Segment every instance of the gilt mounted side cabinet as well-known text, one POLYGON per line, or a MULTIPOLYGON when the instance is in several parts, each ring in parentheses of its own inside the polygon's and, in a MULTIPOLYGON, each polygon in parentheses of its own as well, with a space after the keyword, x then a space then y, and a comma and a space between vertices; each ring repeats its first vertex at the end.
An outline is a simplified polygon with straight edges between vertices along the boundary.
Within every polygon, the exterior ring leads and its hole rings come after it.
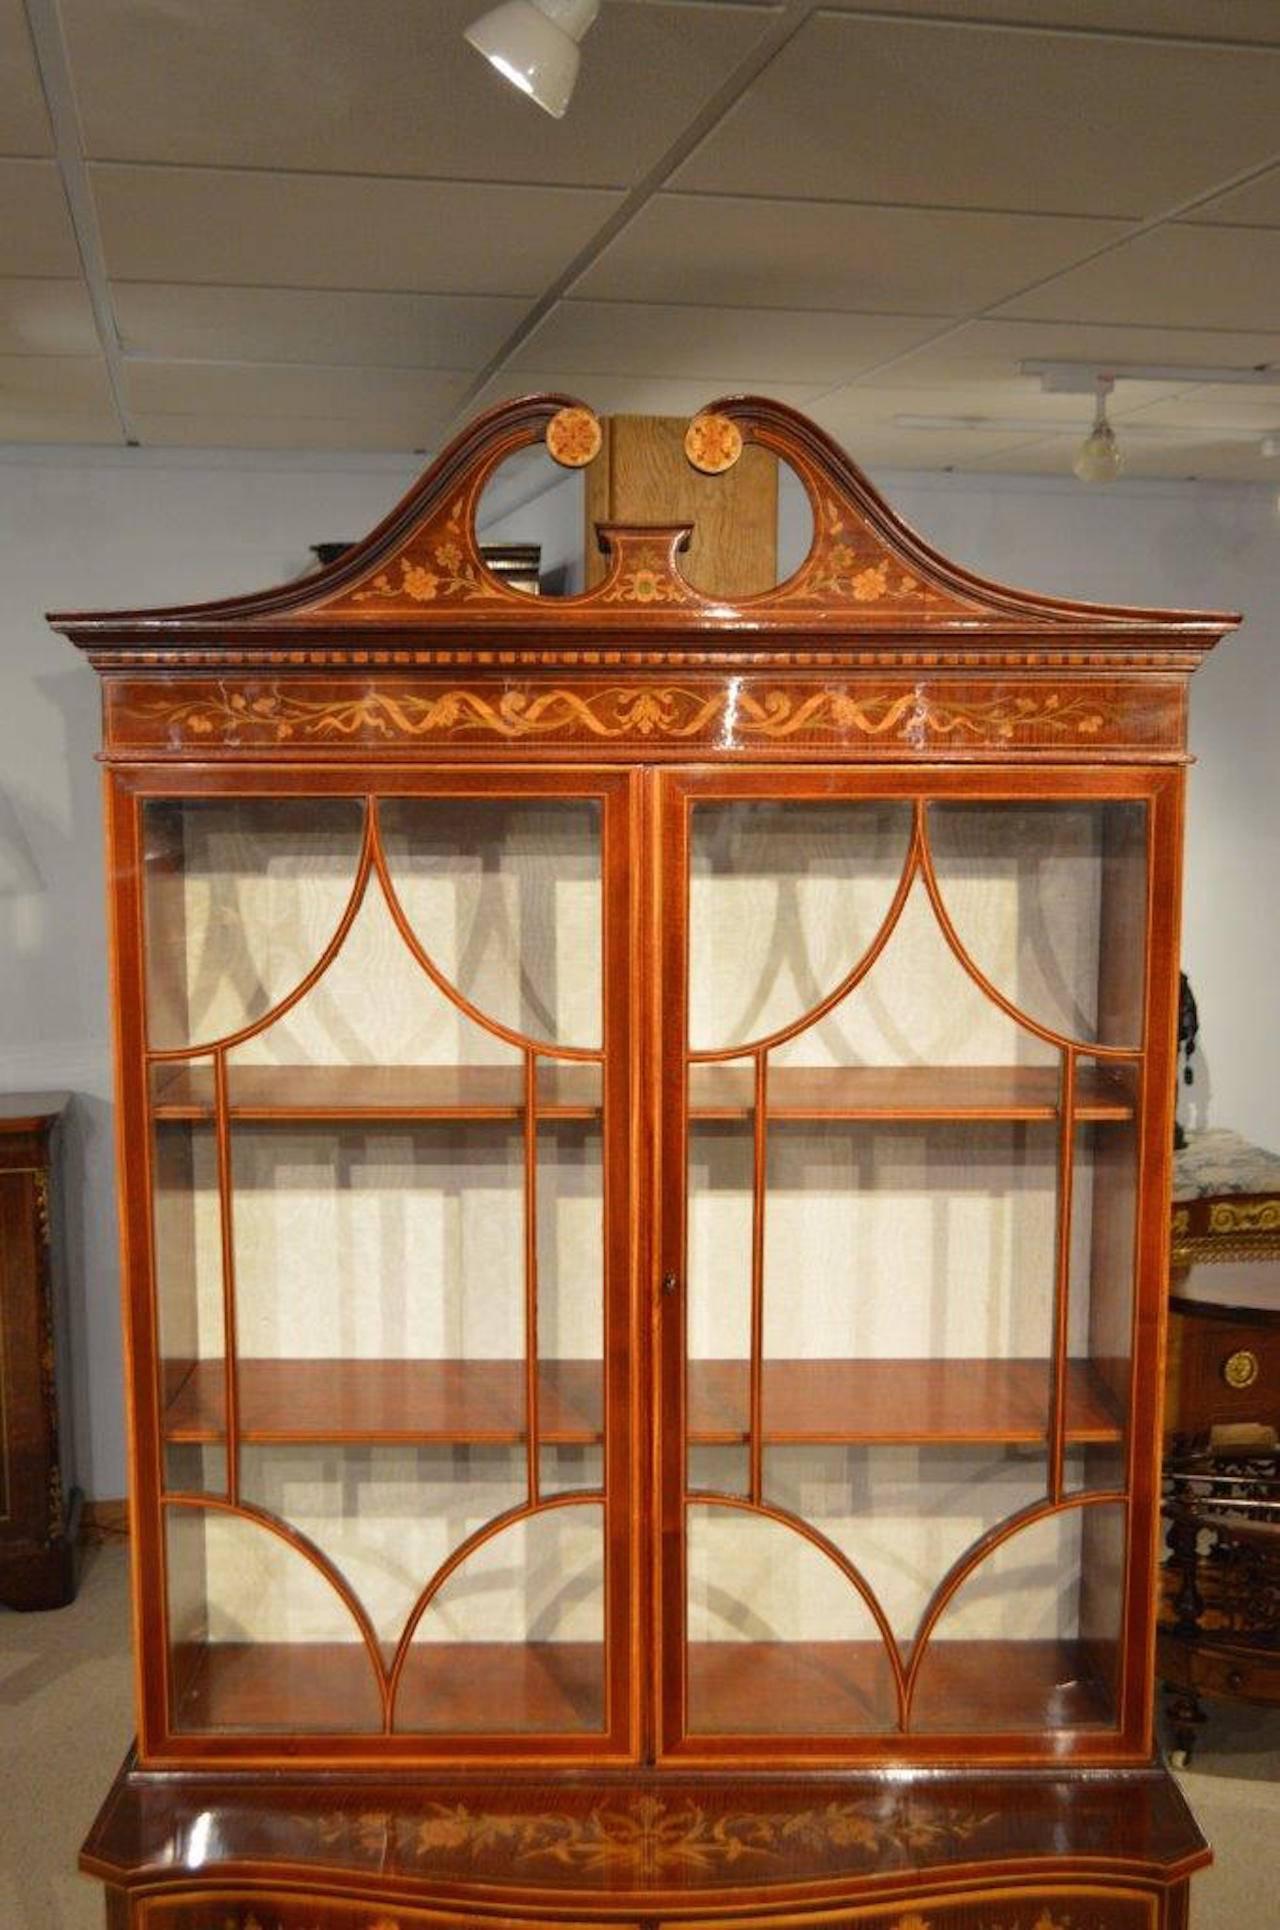
POLYGON ((1209 1853, 1152 1747, 1154 1584, 1187 675, 1235 617, 1075 605, 982 582, 925 547, 816 427, 773 402, 727 399, 690 425, 689 460, 712 473, 754 439, 794 470, 813 510, 812 546, 784 583, 736 601, 702 596, 680 573, 681 528, 604 528, 604 580, 568 599, 526 597, 487 574, 474 537, 477 497, 498 463, 538 441, 569 468, 592 459, 599 425, 563 396, 508 404, 468 428, 375 534, 311 580, 215 605, 54 619, 102 672, 131 1408, 139 1738, 83 1851, 122 1930, 416 1930, 438 1925, 857 1925, 862 1930, 1183 1930, 1189 1877, 1209 1853))

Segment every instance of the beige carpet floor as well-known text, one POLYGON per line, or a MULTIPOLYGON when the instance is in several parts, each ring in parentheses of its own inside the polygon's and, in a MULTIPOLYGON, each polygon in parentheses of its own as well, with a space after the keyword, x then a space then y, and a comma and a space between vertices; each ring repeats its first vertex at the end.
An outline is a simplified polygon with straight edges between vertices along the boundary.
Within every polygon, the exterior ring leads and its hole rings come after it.
MULTIPOLYGON (((0 1930, 102 1930, 99 1888, 76 1873, 76 1852, 128 1744, 132 1724, 125 1556, 119 1548, 106 1548, 91 1552, 76 1604, 55 1613, 23 1616, 0 1609, 0 1930)), ((1280 1712, 1219 1707, 1215 1707, 1192 1769, 1182 1776, 1189 1798, 1218 1855, 1215 1867, 1193 1883, 1192 1930, 1277 1930, 1280 1925, 1280 1712)))

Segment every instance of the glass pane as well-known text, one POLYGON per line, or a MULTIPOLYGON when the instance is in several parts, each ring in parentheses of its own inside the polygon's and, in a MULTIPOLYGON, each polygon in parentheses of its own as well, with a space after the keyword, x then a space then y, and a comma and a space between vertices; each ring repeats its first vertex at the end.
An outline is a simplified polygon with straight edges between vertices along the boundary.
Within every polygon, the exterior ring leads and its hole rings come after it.
MULTIPOLYGON (((861 1425, 888 1428, 900 1439, 969 1424, 967 1397, 977 1362, 1038 1362, 1047 1388, 1055 1269, 1057 1150, 1054 1132, 1039 1125, 997 1121, 939 1120, 905 1123, 838 1120, 829 1124, 797 1123, 770 1129, 764 1209, 764 1335, 769 1363, 810 1362, 829 1377, 832 1363, 850 1363, 831 1380, 832 1414, 861 1412, 861 1425), (935 1363, 970 1362, 962 1373, 932 1374, 935 1363), (866 1362, 879 1363, 870 1385, 855 1370, 866 1362)), ((1006 1388, 1012 1426, 1023 1422, 1023 1372, 995 1377, 983 1401, 1006 1388)), ((790 1390, 780 1370, 773 1403, 766 1390, 766 1428, 783 1425, 790 1390)), ((813 1418, 813 1384, 805 1400, 813 1418)))
POLYGON ((441 1563, 489 1521, 525 1502, 526 1465, 523 1447, 490 1446, 339 1445, 329 1442, 243 1448, 241 1458, 241 1490, 245 1500, 285 1521, 313 1542, 343 1575, 366 1610, 386 1651, 393 1652, 418 1596, 441 1563))
POLYGON ((921 1661, 912 1710, 912 1728, 926 1732, 1038 1733, 1044 1730, 1114 1728, 1117 1718, 1118 1662, 1123 1600, 1124 1504, 1100 1504, 1050 1515, 1014 1533, 989 1554, 958 1589, 939 1619, 921 1661))
POLYGON ((397 1730, 468 1733, 556 1733, 603 1730, 605 1721, 604 1570, 604 1509, 597 1504, 560 1506, 501 1529, 467 1557, 441 1588, 418 1624, 402 1675, 395 1714, 397 1730))
POLYGON ((1069 1320, 1068 1442, 1088 1450, 1073 1472, 1092 1489, 1122 1490, 1126 1480, 1131 1381, 1137 1191, 1137 1068, 1112 1062, 1095 1070, 1080 1066, 1077 1112, 1093 1110, 1118 1115, 1078 1124, 1074 1138, 1069 1320))
POLYGON ((892 1667, 874 1619, 854 1585, 829 1556, 786 1523, 736 1508, 698 1502, 688 1504, 688 1724, 694 1734, 777 1733, 850 1734, 884 1731, 896 1727, 897 1706, 892 1667))
POLYGON ((987 979, 1022 1012, 1054 1032, 1078 1041, 1134 1047, 1142 1043, 1145 966, 1146 866, 1146 805, 1138 801, 933 802, 927 813, 929 839, 940 892, 961 942, 987 979))
MULTIPOLYGON (((225 1437, 225 1344, 221 1226, 215 1132, 210 1122, 166 1116, 162 1107, 152 1126, 153 1247, 165 1485, 169 1492, 225 1491, 225 1458, 211 1449, 225 1437)), ((170 1067, 159 1067, 156 1074, 169 1074, 170 1067)))
MULTIPOLYGON (((746 1388, 751 1330, 753 1136, 749 1117, 746 1124, 692 1117, 689 1129, 686 1294, 688 1445, 688 1486, 745 1495, 748 1485, 746 1388)), ((720 1073, 726 1068, 693 1068, 691 1092, 701 1071, 720 1073)))
POLYGON ((772 1106, 785 1108, 789 1089, 802 1099, 808 1083, 814 1096, 883 1108, 967 1110, 1039 1103, 1040 1113, 1051 1113, 1056 1100, 1058 1050, 1011 1019, 977 984, 947 942, 923 882, 915 880, 882 953, 854 990, 824 1017, 775 1049, 770 1056, 776 1087, 772 1106), (798 1068, 821 1069, 823 1077, 810 1083, 799 1079, 798 1068), (859 1069, 858 1079, 835 1079, 829 1069, 859 1069))
POLYGON ((577 1047, 599 1047, 602 1035, 602 960, 600 806, 592 800, 500 800, 470 797, 456 800, 400 798, 382 800, 379 813, 382 840, 394 886, 417 939, 448 982, 487 1017, 532 1039, 577 1047))
POLYGON ((833 991, 871 945, 891 905, 909 849, 912 813, 909 803, 873 801, 816 803, 765 800, 698 804, 694 810, 690 852, 689 1035, 693 1050, 716 1050, 750 1042, 797 1021, 833 991))
POLYGON ((269 1528, 243 1515, 185 1507, 166 1509, 172 1724, 178 1731, 378 1731, 382 1726, 382 1707, 375 1664, 340 1593, 313 1563, 269 1528))
POLYGON ((954 1564, 994 1527, 1045 1497, 1045 1461, 1040 1448, 958 1443, 929 1447, 806 1445, 765 1447, 765 1500, 808 1521, 849 1558, 874 1593, 905 1656, 932 1597, 954 1564))
POLYGON ((216 1040, 260 1019, 298 985, 322 955, 339 924, 357 876, 364 810, 359 799, 224 799, 150 800, 144 806, 144 893, 149 1041, 153 1049, 172 1049, 216 1040))
POLYGON ((353 1122, 231 1126, 238 1337, 241 1358, 364 1361, 517 1361, 524 1355, 523 1162, 519 1135, 503 1122, 363 1123, 353 1122))
POLYGON ((545 1493, 602 1489, 604 1406, 604 1233, 602 1140, 599 1121, 556 1120, 539 1126, 536 1200, 539 1391, 540 1481, 545 1493))

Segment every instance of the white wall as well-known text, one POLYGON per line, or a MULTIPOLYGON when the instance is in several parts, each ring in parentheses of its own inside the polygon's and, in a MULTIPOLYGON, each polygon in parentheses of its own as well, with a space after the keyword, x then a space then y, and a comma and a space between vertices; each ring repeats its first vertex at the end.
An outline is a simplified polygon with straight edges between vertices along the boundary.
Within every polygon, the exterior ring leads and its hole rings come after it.
MULTIPOLYGON (((0 449, 0 584, 4 701, 0 708, 0 1085, 75 1089, 68 1171, 73 1403, 78 1478, 93 1496, 124 1492, 118 1299, 116 1283, 98 782, 93 760, 98 728, 96 677, 43 623, 44 610, 186 600, 283 581, 306 567, 311 542, 358 536, 383 514, 415 473, 412 461, 383 457, 254 457, 221 453, 0 449)), ((1280 957, 1280 677, 1267 674, 1280 641, 1280 524, 1270 492, 1238 486, 1122 483, 1107 491, 1036 479, 897 474, 876 478, 921 534, 969 566, 1039 590, 1112 600, 1245 608, 1249 622, 1200 672, 1193 687, 1193 745, 1202 762, 1193 776, 1184 958, 1201 1004, 1204 1050, 1194 1103, 1200 1123, 1229 1124, 1264 1143, 1280 1147, 1280 1034, 1272 988, 1280 957)), ((555 503, 541 497, 540 517, 553 529, 555 503)))

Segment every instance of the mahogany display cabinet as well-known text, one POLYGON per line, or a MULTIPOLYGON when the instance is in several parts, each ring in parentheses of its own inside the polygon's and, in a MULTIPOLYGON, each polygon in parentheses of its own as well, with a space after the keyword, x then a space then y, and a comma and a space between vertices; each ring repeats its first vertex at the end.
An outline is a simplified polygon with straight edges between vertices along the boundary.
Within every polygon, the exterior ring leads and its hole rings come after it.
POLYGON ((689 425, 688 460, 711 476, 754 441, 788 467, 813 519, 807 554, 777 587, 737 599, 702 594, 680 572, 687 527, 602 527, 607 573, 583 594, 530 598, 486 571, 475 537, 477 500, 497 465, 534 445, 581 469, 600 446, 591 410, 556 395, 504 405, 473 424, 374 533, 319 575, 272 592, 179 609, 53 618, 102 673, 131 1424, 138 1740, 83 1851, 119 1930, 400 1930, 442 1924, 856 1924, 864 1930, 1180 1930, 1205 1844, 1152 1748, 1158 1476, 1187 677, 1234 616, 1098 608, 983 582, 926 547, 814 424, 770 401, 726 399, 689 425))

